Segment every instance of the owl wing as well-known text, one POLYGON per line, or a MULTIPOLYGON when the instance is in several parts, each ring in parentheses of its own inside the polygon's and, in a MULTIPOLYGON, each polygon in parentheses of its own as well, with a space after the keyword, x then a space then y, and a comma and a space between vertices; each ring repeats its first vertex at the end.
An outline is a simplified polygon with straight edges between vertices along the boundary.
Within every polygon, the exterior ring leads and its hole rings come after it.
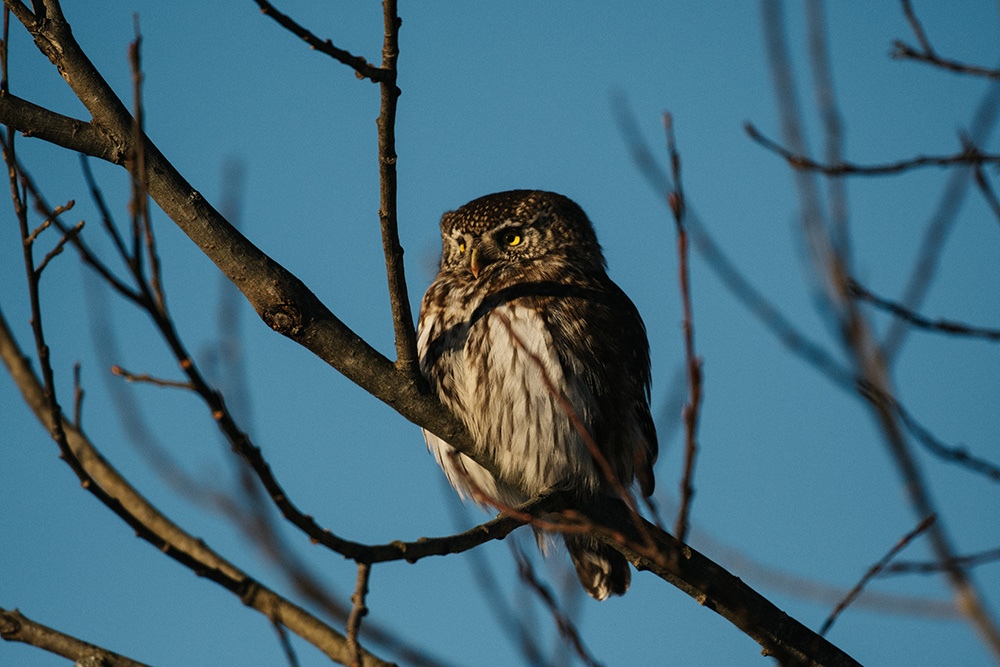
POLYGON ((617 474, 630 481, 634 472, 644 496, 652 495, 655 482, 652 469, 658 453, 658 442, 649 407, 650 387, 650 359, 646 329, 637 309, 625 293, 609 278, 604 277, 582 295, 556 300, 548 311, 554 345, 567 372, 580 378, 593 394, 598 406, 591 423, 595 438, 606 458, 615 464, 617 474), (563 319, 578 323, 572 326, 559 324, 563 319))

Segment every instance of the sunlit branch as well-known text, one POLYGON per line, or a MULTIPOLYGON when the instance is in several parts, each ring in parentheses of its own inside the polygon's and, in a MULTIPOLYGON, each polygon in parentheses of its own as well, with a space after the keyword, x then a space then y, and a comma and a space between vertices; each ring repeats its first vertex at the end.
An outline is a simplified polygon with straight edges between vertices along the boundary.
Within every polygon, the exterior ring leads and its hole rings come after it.
POLYGON ((0 607, 0 635, 4 640, 24 643, 74 661, 77 665, 98 664, 102 667, 148 667, 146 665, 46 626, 25 616, 18 610, 6 610, 0 607))

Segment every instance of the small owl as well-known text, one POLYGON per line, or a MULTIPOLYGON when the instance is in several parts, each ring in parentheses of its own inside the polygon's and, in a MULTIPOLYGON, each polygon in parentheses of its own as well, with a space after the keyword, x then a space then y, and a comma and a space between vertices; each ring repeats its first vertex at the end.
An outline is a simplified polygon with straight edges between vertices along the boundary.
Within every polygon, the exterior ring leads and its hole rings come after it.
MULTIPOLYGON (((593 227, 581 208, 568 198, 552 192, 517 190, 483 196, 441 217, 442 255, 439 273, 423 297, 419 319, 418 344, 421 370, 442 402, 465 423, 478 454, 495 464, 498 478, 426 430, 425 440, 454 488, 465 498, 473 491, 511 507, 556 486, 582 497, 614 494, 614 485, 590 452, 594 443, 623 488, 637 480, 644 496, 653 492, 657 440, 649 408, 650 364, 646 329, 633 303, 606 274, 606 264, 593 227)), ((629 563, 620 553, 592 537, 569 533, 563 537, 584 589, 597 600, 626 592, 630 581, 629 563)))

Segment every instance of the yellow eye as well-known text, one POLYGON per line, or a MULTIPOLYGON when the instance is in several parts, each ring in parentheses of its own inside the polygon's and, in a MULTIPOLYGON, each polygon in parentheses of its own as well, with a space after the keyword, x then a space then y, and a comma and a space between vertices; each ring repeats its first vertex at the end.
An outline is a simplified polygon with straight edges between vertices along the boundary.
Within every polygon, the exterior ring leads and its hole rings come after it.
POLYGON ((466 245, 464 241, 463 241, 459 243, 459 252, 464 254, 466 250, 466 245))
POLYGON ((502 239, 504 244, 512 247, 519 245, 522 241, 522 237, 520 234, 513 232, 508 232, 503 235, 502 239))

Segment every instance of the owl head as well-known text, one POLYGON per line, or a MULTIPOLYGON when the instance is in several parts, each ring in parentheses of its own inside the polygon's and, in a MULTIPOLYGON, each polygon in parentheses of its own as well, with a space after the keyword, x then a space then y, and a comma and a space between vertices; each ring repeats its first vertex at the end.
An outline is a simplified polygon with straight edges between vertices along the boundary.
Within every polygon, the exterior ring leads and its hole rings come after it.
POLYGON ((576 203, 564 196, 555 193, 535 190, 513 190, 483 196, 443 215, 441 225, 443 247, 441 269, 469 273, 472 279, 507 268, 546 263, 567 264, 583 271, 604 271, 606 265, 592 225, 583 211, 576 203))

